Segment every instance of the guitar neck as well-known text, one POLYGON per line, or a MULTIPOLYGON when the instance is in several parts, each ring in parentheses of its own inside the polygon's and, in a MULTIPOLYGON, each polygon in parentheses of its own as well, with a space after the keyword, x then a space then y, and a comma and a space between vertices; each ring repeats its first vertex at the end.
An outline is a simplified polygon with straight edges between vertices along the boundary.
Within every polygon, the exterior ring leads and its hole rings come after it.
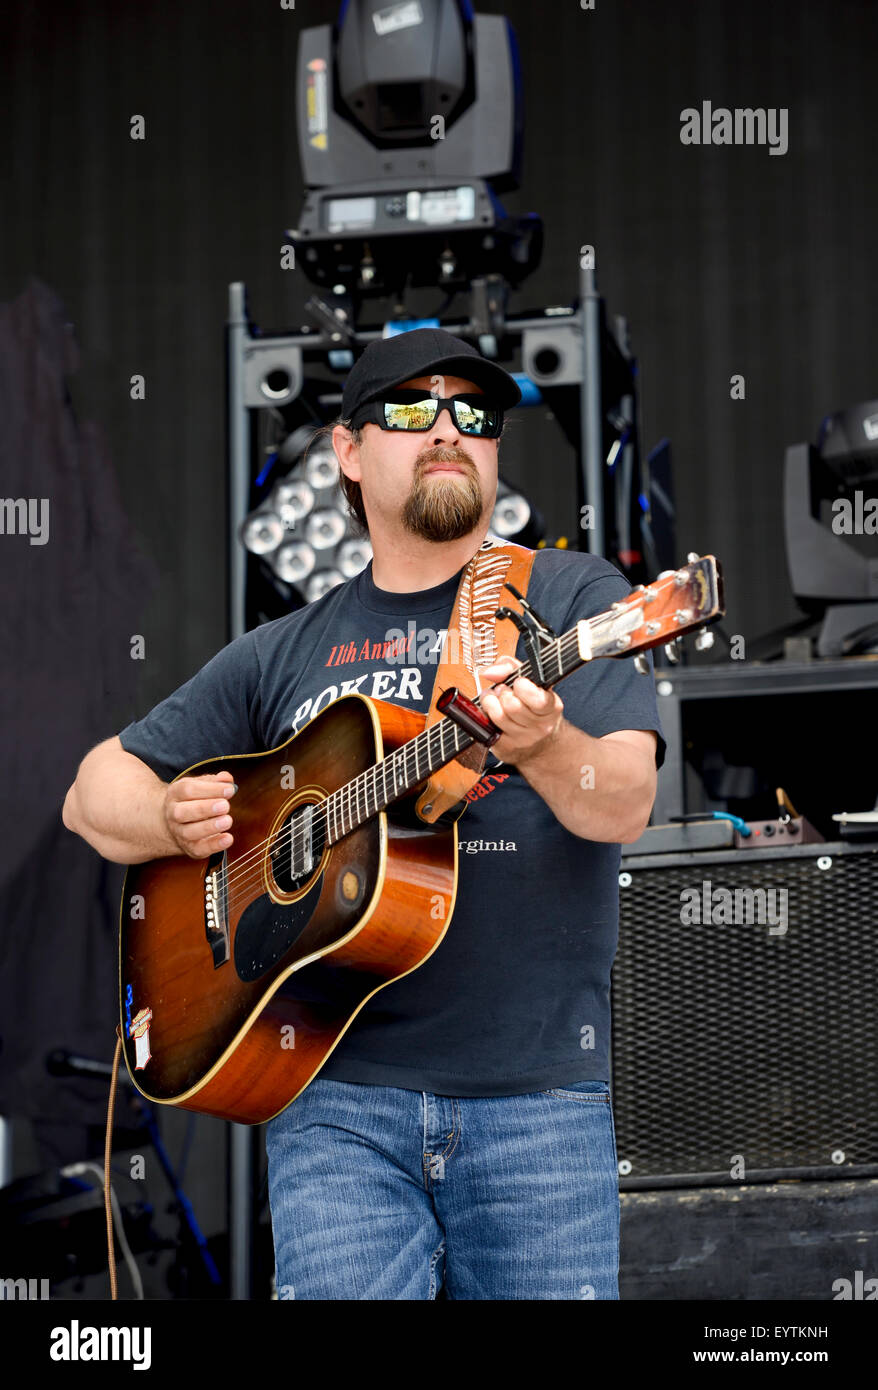
MULTIPOLYGON (((414 789, 476 741, 447 715, 329 796, 325 806, 329 843, 335 842, 414 789)), ((508 684, 522 675, 548 689, 590 659, 584 652, 590 651, 591 656, 613 654, 597 650, 601 628, 613 615, 603 614, 590 621, 584 621, 560 637, 544 642, 539 653, 545 679, 541 682, 530 660, 525 660, 519 669, 499 684, 508 684), (587 640, 583 631, 586 627, 589 631, 587 640)), ((480 707, 480 696, 473 696, 473 703, 480 707)))
MULTIPOLYGON (((543 679, 529 658, 500 684, 510 684, 521 675, 548 689, 593 658, 627 656, 676 639, 680 635, 712 621, 724 612, 722 574, 715 557, 691 555, 686 566, 660 574, 654 582, 634 588, 626 599, 614 602, 608 611, 578 623, 564 635, 539 642, 543 679)), ((476 741, 453 720, 446 716, 330 795, 325 803, 327 840, 336 842, 410 792, 476 741)), ((472 702, 480 706, 480 695, 472 702)))

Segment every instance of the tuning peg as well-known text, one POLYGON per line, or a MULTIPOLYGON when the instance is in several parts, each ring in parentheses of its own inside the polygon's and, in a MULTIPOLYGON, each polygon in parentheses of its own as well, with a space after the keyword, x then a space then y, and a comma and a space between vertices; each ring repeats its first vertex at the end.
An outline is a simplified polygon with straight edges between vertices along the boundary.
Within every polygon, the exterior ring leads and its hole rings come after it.
POLYGON ((687 563, 695 563, 701 558, 697 552, 689 552, 687 555, 687 563))
POLYGON ((699 629, 695 637, 694 645, 697 650, 710 650, 714 645, 714 633, 706 627, 699 629))
POLYGON ((644 653, 638 653, 634 658, 634 665, 637 672, 644 675, 649 674, 649 665, 648 660, 644 653))
POLYGON ((676 641, 664 645, 664 649, 668 659, 671 664, 680 664, 680 657, 676 645, 676 641))

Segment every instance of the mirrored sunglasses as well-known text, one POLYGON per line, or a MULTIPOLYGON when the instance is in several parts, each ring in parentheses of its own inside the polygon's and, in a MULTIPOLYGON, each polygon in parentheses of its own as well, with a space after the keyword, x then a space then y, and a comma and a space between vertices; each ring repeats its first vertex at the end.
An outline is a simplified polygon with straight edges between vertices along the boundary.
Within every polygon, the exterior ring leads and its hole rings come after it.
POLYGON ((461 434, 495 438, 500 436, 503 423, 503 411, 492 404, 486 396, 473 393, 446 398, 437 398, 417 390, 404 390, 398 389, 379 400, 366 403, 351 416, 352 428, 371 421, 385 430, 399 430, 423 432, 432 428, 441 409, 447 406, 461 434))

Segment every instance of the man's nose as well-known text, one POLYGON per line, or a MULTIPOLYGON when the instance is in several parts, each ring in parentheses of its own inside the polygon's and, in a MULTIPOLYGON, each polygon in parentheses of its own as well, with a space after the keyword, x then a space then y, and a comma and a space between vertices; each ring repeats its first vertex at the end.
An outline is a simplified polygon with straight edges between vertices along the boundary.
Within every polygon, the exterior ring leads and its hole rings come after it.
POLYGON ((429 432, 432 445, 447 442, 449 438, 456 440, 460 440, 460 432, 452 414, 450 406, 445 405, 440 407, 436 417, 429 432))

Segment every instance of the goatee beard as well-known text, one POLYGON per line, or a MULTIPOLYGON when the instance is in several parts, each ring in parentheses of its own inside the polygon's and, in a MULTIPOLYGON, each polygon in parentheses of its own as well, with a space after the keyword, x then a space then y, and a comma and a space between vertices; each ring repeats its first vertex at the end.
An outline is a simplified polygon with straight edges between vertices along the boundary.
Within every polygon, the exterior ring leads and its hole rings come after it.
POLYGON ((483 502, 480 484, 471 459, 461 450, 440 446, 427 452, 419 462, 418 470, 401 515, 403 525, 414 534, 429 541, 440 543, 459 539, 473 532, 481 519, 483 502), (458 475, 427 476, 424 471, 433 464, 442 462, 454 464, 464 470, 458 475))

